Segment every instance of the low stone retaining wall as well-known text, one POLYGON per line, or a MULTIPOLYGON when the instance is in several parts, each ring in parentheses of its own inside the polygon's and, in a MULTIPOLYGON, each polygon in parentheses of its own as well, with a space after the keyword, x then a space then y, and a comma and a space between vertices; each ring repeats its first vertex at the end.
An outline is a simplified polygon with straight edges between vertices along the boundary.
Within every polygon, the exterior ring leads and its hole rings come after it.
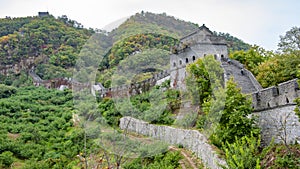
POLYGON ((194 130, 180 129, 168 126, 162 126, 150 124, 141 120, 135 119, 131 117, 124 117, 120 119, 120 128, 143 135, 148 136, 160 140, 164 141, 167 143, 175 145, 182 145, 183 147, 188 149, 195 153, 202 161, 207 168, 216 169, 222 169, 218 164, 226 165, 226 162, 218 157, 217 153, 214 151, 212 146, 208 142, 207 138, 202 134, 198 131, 194 130))

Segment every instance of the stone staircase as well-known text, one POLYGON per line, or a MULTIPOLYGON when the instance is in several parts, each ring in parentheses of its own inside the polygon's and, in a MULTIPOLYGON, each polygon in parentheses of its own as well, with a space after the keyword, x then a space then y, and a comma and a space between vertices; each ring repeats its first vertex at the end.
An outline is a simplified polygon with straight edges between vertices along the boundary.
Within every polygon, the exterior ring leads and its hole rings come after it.
POLYGON ((241 73, 241 68, 236 65, 235 64, 231 62, 230 64, 224 61, 222 61, 222 67, 224 68, 225 78, 227 80, 229 80, 231 76, 232 77, 233 77, 235 82, 237 82, 239 88, 240 86, 242 93, 249 94, 257 91, 258 90, 255 86, 251 80, 249 76, 249 71, 245 70, 244 71, 243 70, 244 74, 241 73))

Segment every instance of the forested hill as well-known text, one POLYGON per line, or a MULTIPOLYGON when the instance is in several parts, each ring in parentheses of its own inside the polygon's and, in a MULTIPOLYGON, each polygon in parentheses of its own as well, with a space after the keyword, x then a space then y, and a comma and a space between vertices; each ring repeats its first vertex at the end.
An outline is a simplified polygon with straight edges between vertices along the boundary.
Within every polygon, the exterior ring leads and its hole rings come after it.
MULTIPOLYGON (((83 46, 95 31, 92 29, 86 29, 79 23, 70 19, 66 16, 62 16, 57 18, 51 15, 44 17, 34 17, 12 18, 9 17, 0 19, 0 70, 5 69, 10 65, 19 64, 21 60, 31 57, 35 58, 34 64, 36 68, 36 73, 44 79, 49 79, 63 77, 68 77, 72 76, 71 69, 76 63, 76 61, 83 46)), ((137 51, 142 51, 150 47, 169 50, 171 46, 177 43, 179 38, 196 30, 199 25, 189 22, 187 22, 165 14, 155 14, 147 12, 141 12, 132 16, 117 28, 108 33, 101 33, 101 40, 109 52, 106 54, 99 70, 107 69, 117 64, 126 57, 137 51)), ((245 49, 249 49, 249 45, 245 43, 237 38, 225 33, 216 33, 225 37, 228 41, 228 43, 232 50, 245 49)), ((0 80, 6 84, 12 84, 15 80, 21 78, 14 75, 6 76, 0 75, 0 80)), ((22 75, 25 76, 28 69, 34 65, 27 65, 22 67, 24 71, 18 71, 18 76, 22 75)), ((22 81, 17 84, 23 84, 22 81)))
MULTIPOLYGON (((174 16, 169 16, 165 13, 160 14, 156 14, 148 12, 137 13, 128 19, 122 24, 111 32, 109 34, 115 42, 116 41, 138 33, 153 33, 164 34, 164 35, 179 39, 180 38, 197 30, 199 26, 198 24, 204 24, 202 23, 194 23, 175 18, 174 16)), ((213 33, 224 37, 228 41, 229 47, 233 50, 246 50, 250 48, 250 45, 241 40, 236 37, 234 37, 227 33, 217 32, 213 33)))
MULTIPOLYGON (((56 18, 50 15, 46 17, 37 17, 13 18, 7 17, 0 20, 0 68, 3 69, 8 66, 18 64, 22 61, 32 57, 36 58, 35 65, 39 65, 39 69, 43 70, 49 74, 56 76, 68 76, 68 68, 74 66, 77 56, 81 49, 81 48, 86 41, 94 32, 93 30, 84 29, 81 24, 64 16, 56 18)), ((14 76, 5 79, 5 77, 1 76, 1 81, 6 81, 7 85, 14 81, 14 76)), ((25 73, 32 65, 25 65, 25 73)), ((42 72, 40 75, 47 77, 47 73, 42 72)))
POLYGON ((109 35, 113 37, 114 41, 115 40, 139 33, 157 33, 166 35, 171 36, 175 38, 179 38, 190 33, 191 33, 197 29, 198 25, 193 23, 184 21, 179 19, 174 18, 176 17, 166 15, 165 13, 161 14, 156 14, 148 12, 144 12, 142 11, 141 13, 137 13, 128 19, 116 29, 113 30, 109 35))

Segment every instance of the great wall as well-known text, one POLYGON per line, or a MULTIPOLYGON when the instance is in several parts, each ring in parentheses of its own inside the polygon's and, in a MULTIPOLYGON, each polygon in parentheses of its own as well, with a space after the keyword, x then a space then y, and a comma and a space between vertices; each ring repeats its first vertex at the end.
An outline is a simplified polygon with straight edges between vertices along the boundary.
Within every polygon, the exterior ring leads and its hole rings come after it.
MULTIPOLYGON (((180 90, 185 90, 186 65, 190 64, 199 58, 209 55, 214 55, 216 60, 219 60, 224 71, 224 79, 228 80, 232 75, 243 93, 248 94, 252 98, 253 115, 258 117, 258 124, 261 129, 262 140, 264 144, 268 144, 274 136, 276 144, 285 141, 289 143, 300 143, 300 127, 299 118, 294 111, 297 105, 294 100, 300 97, 300 90, 296 79, 292 80, 267 88, 263 89, 250 71, 246 70, 242 64, 232 59, 228 64, 228 52, 226 42, 221 38, 213 36, 211 31, 204 25, 198 31, 181 39, 181 43, 170 57, 170 69, 154 75, 153 77, 138 83, 104 89, 103 86, 93 89, 93 85, 86 83, 80 83, 75 80, 65 78, 61 78, 49 80, 43 80, 36 75, 33 68, 29 73, 36 86, 44 86, 48 88, 60 88, 62 85, 79 90, 85 88, 92 89, 94 93, 100 97, 121 97, 135 95, 147 91, 152 87, 156 85, 160 80, 169 78, 171 82, 171 87, 180 90), (243 68, 243 74, 240 72, 243 68)), ((197 131, 191 130, 178 129, 167 126, 156 126, 140 120, 129 117, 122 117, 119 128, 124 129, 126 125, 130 131, 165 141, 171 144, 180 144, 196 153, 206 164, 209 168, 219 168, 217 163, 224 163, 214 152, 212 147, 208 144, 207 139, 204 135, 197 131), (125 124, 130 121, 129 125, 125 124)), ((34 58, 30 58, 26 61, 22 61, 20 64, 7 66, 5 69, 1 69, 1 74, 7 74, 8 71, 20 71, 27 64, 31 65, 35 62, 34 58)))
MULTIPOLYGON (((197 30, 199 31, 181 39, 181 48, 171 55, 170 60, 170 71, 171 87, 181 90, 185 90, 186 65, 201 57, 205 57, 207 54, 214 55, 215 59, 219 60, 224 71, 224 79, 227 80, 232 76, 241 89, 242 93, 248 94, 252 99, 252 105, 254 110, 252 116, 257 116, 258 120, 258 124, 261 128, 262 144, 267 146, 274 137, 275 143, 300 143, 300 127, 299 118, 294 111, 297 105, 294 100, 300 96, 299 86, 296 79, 285 82, 275 86, 263 89, 251 72, 244 68, 242 64, 234 60, 228 61, 228 55, 226 45, 222 39, 212 38, 212 34, 204 25, 197 30), (215 42, 216 39, 220 42, 215 42)), ((152 125, 146 122, 128 117, 123 117, 120 122, 120 128, 165 141, 170 144, 181 145, 195 153, 205 164, 209 168, 222 168, 217 164, 225 164, 214 151, 212 146, 208 142, 206 136, 197 131, 174 128, 167 126, 162 126, 152 125)))

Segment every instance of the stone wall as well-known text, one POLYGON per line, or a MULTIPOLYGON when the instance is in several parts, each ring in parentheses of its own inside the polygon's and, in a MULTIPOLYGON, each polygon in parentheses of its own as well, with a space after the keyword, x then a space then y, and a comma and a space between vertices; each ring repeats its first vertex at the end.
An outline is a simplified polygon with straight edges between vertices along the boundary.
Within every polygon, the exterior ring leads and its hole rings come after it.
POLYGON ((220 164, 225 165, 226 163, 225 161, 219 158, 213 147, 209 144, 207 139, 204 135, 199 132, 195 130, 191 130, 174 128, 169 126, 162 126, 150 124, 146 122, 136 119, 129 117, 124 117, 120 119, 120 129, 126 129, 132 132, 151 137, 156 139, 161 140, 173 145, 181 145, 186 148, 193 152, 200 158, 207 168, 217 169, 222 168, 217 165, 220 164))
POLYGON ((196 45, 182 49, 178 53, 170 55, 170 65, 171 87, 183 90, 187 89, 186 88, 185 82, 186 72, 186 66, 191 63, 192 63, 199 58, 202 58, 207 55, 214 55, 217 60, 221 60, 221 58, 227 58, 228 56, 227 46, 222 44, 221 45, 207 44, 196 44, 196 45))
POLYGON ((267 88, 261 90, 252 94, 252 102, 253 107, 256 112, 259 111, 276 108, 282 106, 290 105, 294 105, 297 104, 293 101, 300 96, 300 92, 298 82, 297 84, 297 79, 295 79, 279 84, 278 86, 274 86, 267 88))
POLYGON ((296 79, 294 79, 289 81, 282 83, 277 86, 273 86, 259 91, 252 94, 252 103, 254 110, 254 115, 257 115, 259 120, 259 125, 261 129, 262 138, 263 144, 268 144, 271 140, 273 136, 276 144, 277 143, 283 142, 292 143, 296 142, 300 143, 300 125, 298 116, 296 115, 294 111, 296 107, 296 103, 293 101, 300 96, 300 92, 298 84, 296 79), (286 135, 283 134, 286 133, 286 135))
POLYGON ((272 140, 272 136, 274 138, 275 143, 293 143, 297 142, 299 145, 300 141, 300 125, 298 116, 295 114, 294 109, 297 107, 294 105, 288 105, 286 106, 278 107, 273 109, 265 110, 254 113, 256 115, 260 118, 258 118, 259 125, 261 129, 262 143, 266 145, 272 140))
POLYGON ((120 86, 104 89, 100 91, 99 92, 100 97, 119 97, 130 96, 140 94, 144 92, 149 90, 151 87, 155 86, 158 81, 170 75, 170 71, 168 70, 164 70, 166 71, 163 71, 154 75, 153 77, 137 83, 129 84, 125 84, 120 86))

